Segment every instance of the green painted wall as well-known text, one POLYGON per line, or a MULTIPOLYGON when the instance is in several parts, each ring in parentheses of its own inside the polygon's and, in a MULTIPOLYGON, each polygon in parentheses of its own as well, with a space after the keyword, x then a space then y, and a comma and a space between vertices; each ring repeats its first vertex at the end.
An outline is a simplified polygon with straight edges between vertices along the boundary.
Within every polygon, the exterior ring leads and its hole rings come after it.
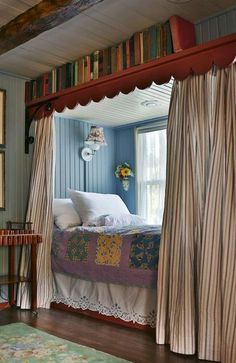
MULTIPOLYGON (((0 88, 6 90, 6 145, 5 149, 6 166, 5 170, 6 192, 6 211, 0 211, 0 228, 5 228, 7 220, 16 221, 24 221, 28 189, 28 185, 30 166, 30 156, 24 153, 24 123, 25 119, 24 96, 24 90, 25 80, 0 73, 0 88)), ((0 274, 6 273, 7 269, 7 249, 0 247, 0 274)), ((2 297, 7 289, 0 286, 0 302, 2 297)))

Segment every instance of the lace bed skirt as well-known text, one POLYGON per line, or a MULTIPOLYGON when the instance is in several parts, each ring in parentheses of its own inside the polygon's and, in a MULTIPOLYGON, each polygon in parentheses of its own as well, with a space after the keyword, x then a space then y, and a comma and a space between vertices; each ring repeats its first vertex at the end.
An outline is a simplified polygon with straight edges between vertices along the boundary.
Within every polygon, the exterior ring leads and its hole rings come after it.
POLYGON ((104 315, 122 319, 127 322, 131 322, 155 327, 156 321, 156 289, 152 289, 126 286, 100 282, 95 282, 87 281, 58 273, 54 273, 54 292, 53 301, 57 303, 62 303, 70 307, 76 308, 87 309, 97 312, 104 315))

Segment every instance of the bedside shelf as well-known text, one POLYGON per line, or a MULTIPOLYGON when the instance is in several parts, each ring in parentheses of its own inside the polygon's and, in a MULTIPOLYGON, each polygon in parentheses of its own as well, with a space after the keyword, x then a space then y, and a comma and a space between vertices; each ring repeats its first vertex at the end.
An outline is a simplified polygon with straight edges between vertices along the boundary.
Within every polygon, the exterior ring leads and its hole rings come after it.
MULTIPOLYGON (((37 245, 42 242, 42 236, 33 232, 32 230, 26 229, 0 229, 0 247, 8 247, 8 256, 9 260, 8 269, 8 275, 0 276, 0 285, 8 285, 9 293, 9 305, 14 307, 15 301, 15 284, 22 282, 26 282, 30 283, 31 310, 35 311, 37 308, 37 273, 36 269, 37 263, 37 245), (31 272, 29 278, 27 278, 17 275, 15 271, 15 248, 18 246, 22 247, 22 246, 26 245, 30 247, 30 258, 31 272)), ((12 222, 8 222, 9 227, 16 224, 12 222)))

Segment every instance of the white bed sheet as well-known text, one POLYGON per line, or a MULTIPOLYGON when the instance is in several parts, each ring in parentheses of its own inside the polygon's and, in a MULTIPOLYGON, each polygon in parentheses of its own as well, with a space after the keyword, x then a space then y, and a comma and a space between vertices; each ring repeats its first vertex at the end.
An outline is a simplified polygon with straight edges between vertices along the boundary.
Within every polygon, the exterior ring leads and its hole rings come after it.
POLYGON ((119 318, 125 321, 137 323, 144 325, 150 325, 151 327, 155 327, 156 321, 156 289, 152 289, 126 286, 108 283, 87 281, 59 273, 54 273, 54 292, 53 301, 57 303, 62 303, 68 306, 75 308, 87 309, 98 312, 104 315, 119 318))

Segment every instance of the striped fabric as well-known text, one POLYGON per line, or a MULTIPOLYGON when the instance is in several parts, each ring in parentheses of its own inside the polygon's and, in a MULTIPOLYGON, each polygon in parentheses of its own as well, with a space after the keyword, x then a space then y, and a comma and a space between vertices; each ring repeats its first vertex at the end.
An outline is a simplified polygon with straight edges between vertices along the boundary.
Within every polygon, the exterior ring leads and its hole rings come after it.
MULTIPOLYGON (((40 120, 36 124, 36 129, 34 150, 31 175, 30 192, 26 220, 32 222, 34 231, 43 235, 43 243, 39 244, 37 252, 37 295, 38 307, 49 308, 52 296, 52 291, 51 252, 51 244, 53 224, 52 208, 54 176, 53 145, 53 120, 51 116, 40 120)), ((29 292, 27 284, 21 284, 18 294, 17 303, 21 308, 30 308, 29 292)), ((30 267, 29 264, 30 261, 29 250, 26 245, 22 254, 20 269, 20 275, 27 276, 30 267)))
POLYGON ((197 354, 200 359, 236 363, 236 65, 232 64, 228 69, 209 71, 206 75, 192 76, 181 82, 175 81, 173 88, 169 115, 168 130, 167 184, 158 276, 157 328, 156 339, 158 344, 169 343, 172 351, 185 354, 197 354))

